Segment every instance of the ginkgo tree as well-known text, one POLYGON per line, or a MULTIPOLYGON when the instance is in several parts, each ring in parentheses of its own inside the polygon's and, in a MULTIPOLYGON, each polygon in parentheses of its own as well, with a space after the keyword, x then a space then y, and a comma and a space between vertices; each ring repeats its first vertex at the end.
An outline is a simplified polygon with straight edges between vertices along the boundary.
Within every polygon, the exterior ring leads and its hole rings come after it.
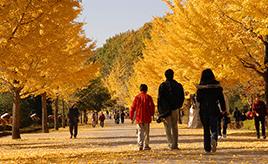
POLYGON ((32 94, 36 95, 40 94, 52 96, 59 94, 65 97, 88 83, 90 79, 94 76, 97 70, 97 66, 87 62, 92 54, 92 50, 94 46, 84 35, 81 28, 82 24, 75 21, 78 15, 81 11, 81 3, 77 0, 45 0, 41 1, 35 0, 20 0, 14 1, 0 0, 0 54, 0 71, 1 87, 10 91, 13 95, 13 115, 12 139, 20 138, 19 128, 20 126, 20 99, 32 94))
POLYGON ((172 11, 163 18, 156 18, 153 22, 153 28, 151 34, 151 39, 145 40, 144 60, 142 60, 135 65, 135 73, 130 82, 132 86, 130 90, 134 91, 138 84, 143 83, 148 83, 154 91, 153 94, 156 99, 157 89, 160 82, 164 80, 164 71, 169 68, 175 69, 175 77, 178 81, 182 82, 187 91, 195 92, 195 85, 199 82, 201 71, 208 67, 212 68, 218 78, 226 88, 235 86, 237 84, 245 84, 250 80, 261 81, 265 81, 266 91, 266 100, 267 98, 267 77, 267 42, 266 38, 268 34, 267 26, 268 16, 268 2, 264 0, 257 1, 237 0, 228 0, 224 1, 216 0, 189 0, 185 1, 175 0, 164 0, 172 11))
POLYGON ((103 81, 105 85, 109 90, 111 94, 113 99, 116 99, 118 104, 123 105, 127 105, 130 100, 129 91, 129 80, 132 75, 133 71, 133 67, 134 63, 136 63, 139 58, 143 56, 142 51, 144 47, 143 39, 151 37, 150 36, 151 23, 146 23, 144 26, 137 30, 128 31, 117 35, 108 39, 106 43, 103 47, 98 49, 96 53, 97 59, 103 64, 102 71, 103 81))

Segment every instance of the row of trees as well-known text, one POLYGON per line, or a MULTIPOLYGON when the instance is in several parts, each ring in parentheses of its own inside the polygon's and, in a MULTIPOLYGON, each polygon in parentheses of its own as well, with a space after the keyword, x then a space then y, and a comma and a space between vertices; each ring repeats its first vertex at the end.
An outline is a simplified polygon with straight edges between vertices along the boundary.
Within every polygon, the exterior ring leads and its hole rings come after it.
MULTIPOLYGON (((147 83, 154 92, 151 94, 156 98, 158 85, 164 78, 163 72, 169 67, 175 70, 177 80, 183 83, 187 91, 195 92, 195 86, 199 81, 201 71, 205 68, 209 67, 214 70, 217 77, 228 90, 232 90, 235 87, 241 86, 245 87, 249 90, 262 94, 266 93, 266 100, 268 103, 268 50, 268 42, 267 38, 268 32, 268 2, 265 0, 252 1, 244 0, 228 0, 224 1, 218 0, 189 0, 185 1, 175 0, 165 0, 171 11, 171 12, 162 18, 157 18, 153 21, 152 26, 151 38, 145 40, 144 60, 139 61, 134 67, 135 73, 130 80, 130 90, 135 90, 140 83, 147 83), (258 90, 254 90, 247 88, 250 86, 258 90)), ((247 93, 252 95, 252 92, 247 93)))
POLYGON ((12 93, 13 101, 13 116, 12 139, 20 138, 20 102, 22 98, 26 98, 30 95, 42 95, 42 99, 43 129, 46 129, 46 102, 47 96, 52 98, 57 101, 59 97, 66 100, 72 99, 71 95, 78 89, 88 85, 89 81, 94 78, 99 66, 89 61, 93 54, 94 43, 87 39, 82 29, 83 24, 76 21, 77 16, 81 13, 81 3, 77 0, 46 0, 42 1, 32 0, 18 0, 14 1, 2 0, 0 2, 0 70, 0 85, 2 93, 8 91, 12 93))
POLYGON ((268 2, 264 0, 253 1, 241 0, 236 1, 232 0, 223 1, 217 0, 164 0, 170 9, 170 13, 161 18, 155 18, 151 24, 147 24, 137 31, 129 31, 115 36, 109 39, 105 45, 97 51, 97 57, 104 65, 102 72, 104 76, 104 83, 115 98, 122 104, 129 105, 138 91, 138 88, 141 83, 145 83, 149 85, 149 91, 156 100, 157 94, 158 86, 164 79, 164 71, 169 68, 175 69, 175 78, 182 83, 188 92, 193 93, 196 91, 195 85, 199 83, 200 76, 202 70, 209 67, 213 69, 217 77, 221 82, 225 89, 229 97, 235 97, 240 93, 239 97, 247 97, 247 99, 253 99, 252 95, 261 94, 266 94, 266 101, 268 102, 267 97, 268 73, 267 69, 268 55, 267 47, 268 23, 268 2))
MULTIPOLYGON (((139 60, 143 58, 143 50, 145 46, 143 41, 150 38, 151 24, 148 23, 139 29, 135 31, 134 30, 121 33, 115 36, 108 39, 103 47, 97 49, 96 54, 96 60, 102 63, 101 73, 102 75, 102 79, 104 86, 108 88, 111 94, 113 99, 117 101, 118 104, 123 105, 128 105, 132 99, 129 93, 129 81, 134 71, 133 67, 135 63, 139 60)), ((134 92, 137 93, 137 88, 134 92)))
POLYGON ((46 121, 47 117, 46 103, 47 97, 54 99, 56 105, 54 113, 57 119, 59 99, 71 100, 74 94, 79 88, 88 87, 75 94, 79 99, 79 108, 84 109, 92 108, 96 110, 106 106, 112 105, 116 102, 111 100, 110 95, 104 86, 108 88, 114 100, 123 105, 129 105, 138 91, 140 83, 148 83, 150 92, 156 99, 158 86, 164 79, 164 71, 168 68, 174 69, 176 73, 176 79, 182 83, 187 91, 195 93, 195 85, 199 80, 201 71, 208 67, 212 68, 223 85, 232 93, 236 87, 246 90, 245 94, 258 93, 265 91, 267 102, 268 79, 268 43, 267 39, 268 31, 268 2, 264 0, 253 1, 243 0, 228 0, 224 1, 216 0, 164 0, 172 12, 161 18, 155 18, 151 24, 145 24, 140 30, 124 32, 109 39, 105 45, 93 52, 95 44, 86 38, 82 29, 83 24, 75 21, 81 10, 80 1, 76 0, 18 0, 14 1, 0 0, 0 86, 1 92, 11 92, 13 101, 13 129, 12 138, 20 138, 19 130, 20 124, 20 100, 31 95, 42 95, 42 110, 43 130, 47 132, 46 121), (99 62, 103 65, 99 80, 95 76, 99 66, 91 61, 99 62))

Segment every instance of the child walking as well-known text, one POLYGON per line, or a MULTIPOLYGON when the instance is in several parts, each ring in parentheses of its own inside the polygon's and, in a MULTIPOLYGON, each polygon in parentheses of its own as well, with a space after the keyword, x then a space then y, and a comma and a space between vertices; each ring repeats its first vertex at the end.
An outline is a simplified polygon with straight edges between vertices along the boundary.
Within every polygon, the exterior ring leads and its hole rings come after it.
POLYGON ((141 84, 140 87, 140 94, 139 94, 136 96, 130 109, 130 118, 133 122, 134 120, 134 113, 136 113, 135 121, 136 121, 138 133, 138 141, 139 151, 144 150, 148 150, 152 149, 149 146, 149 138, 150 124, 152 120, 152 116, 154 115, 155 110, 155 106, 153 102, 153 100, 151 96, 147 94, 148 88, 146 84, 141 84))

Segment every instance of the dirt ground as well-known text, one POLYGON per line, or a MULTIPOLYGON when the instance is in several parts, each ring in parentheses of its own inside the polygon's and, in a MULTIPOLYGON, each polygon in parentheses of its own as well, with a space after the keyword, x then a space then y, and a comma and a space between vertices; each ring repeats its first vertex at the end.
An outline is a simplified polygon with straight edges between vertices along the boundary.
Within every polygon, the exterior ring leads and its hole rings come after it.
POLYGON ((88 125, 79 127, 78 139, 70 139, 68 129, 61 128, 59 131, 51 131, 47 134, 40 133, 24 134, 21 135, 22 139, 18 140, 12 140, 10 136, 6 137, 0 138, 0 163, 188 163, 268 163, 268 140, 256 139, 254 131, 244 130, 230 130, 226 139, 219 140, 218 148, 216 153, 208 155, 204 153, 203 146, 203 135, 202 129, 188 129, 185 125, 179 126, 179 146, 180 150, 169 150, 167 146, 167 142, 162 124, 153 123, 151 126, 150 137, 150 147, 153 149, 149 151, 137 151, 136 136, 135 126, 127 120, 125 124, 116 125, 111 120, 106 123, 106 127, 102 128, 101 127, 93 128, 88 125))

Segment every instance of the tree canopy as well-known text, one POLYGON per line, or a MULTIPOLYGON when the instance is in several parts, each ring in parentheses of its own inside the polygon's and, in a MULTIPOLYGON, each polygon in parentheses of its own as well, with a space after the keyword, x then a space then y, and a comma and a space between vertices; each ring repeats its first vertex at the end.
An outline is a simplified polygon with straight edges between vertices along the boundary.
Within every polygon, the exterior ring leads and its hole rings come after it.
MULTIPOLYGON (((46 92, 50 97, 55 97, 59 95, 65 98, 69 98, 78 89, 89 84, 89 80, 94 78, 98 67, 96 64, 88 63, 88 59, 93 55, 92 49, 96 46, 90 40, 86 38, 82 28, 83 24, 76 21, 77 17, 81 11, 80 1, 76 0, 46 0, 42 1, 32 0, 23 0, 13 1, 1 0, 0 3, 0 59, 0 81, 2 90, 9 90, 13 95, 13 116, 15 121, 13 125, 17 130, 16 134, 18 134, 19 118, 19 105, 20 99, 32 95, 38 95, 46 92)), ((12 138, 19 138, 19 135, 17 135, 12 138)))
POLYGON ((249 80, 253 84, 252 87, 260 87, 259 90, 264 92, 263 78, 267 76, 267 65, 264 61, 264 48, 265 38, 268 34, 267 25, 267 14, 268 5, 267 1, 251 1, 243 0, 235 1, 231 0, 223 1, 218 0, 214 1, 206 0, 189 0, 185 1, 173 0, 166 0, 167 4, 172 11, 163 18, 157 18, 153 21, 152 26, 151 39, 145 40, 144 60, 136 63, 134 68, 135 73, 129 83, 133 85, 130 90, 134 90, 140 83, 147 83, 153 91, 153 95, 156 99, 158 84, 164 80, 164 71, 169 68, 175 69, 175 78, 183 84, 186 89, 191 92, 195 92, 195 84, 198 84, 202 70, 209 67, 215 72, 217 79, 221 81, 225 88, 235 87, 238 84, 247 85, 249 80))
POLYGON ((126 102, 130 100, 129 92, 128 87, 130 78, 134 72, 133 67, 135 63, 143 58, 143 54, 144 44, 143 40, 150 37, 151 24, 147 23, 141 28, 135 31, 128 31, 124 33, 119 34, 107 40, 105 45, 101 48, 97 50, 96 55, 97 60, 101 62, 103 66, 101 70, 103 78, 103 82, 109 90, 112 95, 113 99, 117 100, 118 103, 122 105, 126 105, 126 102))

